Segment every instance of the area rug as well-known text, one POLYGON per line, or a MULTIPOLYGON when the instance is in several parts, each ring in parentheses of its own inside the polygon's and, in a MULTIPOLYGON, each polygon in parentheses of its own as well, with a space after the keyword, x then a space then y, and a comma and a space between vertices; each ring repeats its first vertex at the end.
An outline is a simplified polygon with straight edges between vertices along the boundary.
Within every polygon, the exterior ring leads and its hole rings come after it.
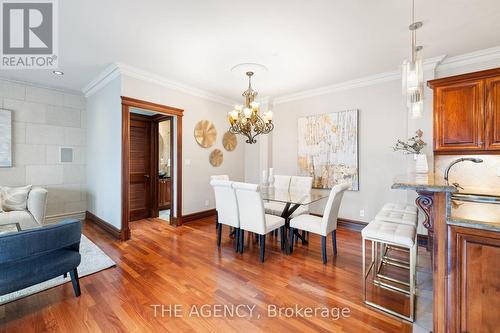
MULTIPOLYGON (((95 244, 82 234, 80 245, 81 262, 78 268, 78 273, 80 277, 86 276, 114 266, 117 264, 108 256, 95 244)), ((65 278, 60 276, 33 286, 11 293, 1 296, 0 297, 0 305, 34 294, 39 292, 71 281, 69 275, 65 278)))

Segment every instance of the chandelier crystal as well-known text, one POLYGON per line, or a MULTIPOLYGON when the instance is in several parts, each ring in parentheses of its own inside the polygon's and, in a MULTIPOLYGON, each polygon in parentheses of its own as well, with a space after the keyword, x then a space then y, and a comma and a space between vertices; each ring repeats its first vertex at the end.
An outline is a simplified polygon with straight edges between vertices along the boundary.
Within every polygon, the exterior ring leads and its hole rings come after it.
POLYGON ((235 105, 233 110, 228 113, 228 118, 230 125, 229 131, 234 134, 239 134, 247 137, 246 142, 250 144, 256 143, 255 137, 261 134, 268 134, 273 130, 274 126, 272 122, 273 114, 270 110, 266 112, 261 116, 260 114, 259 103, 254 101, 258 94, 257 91, 253 90, 251 86, 251 79, 254 73, 250 71, 245 73, 248 77, 249 83, 247 90, 244 91, 242 95, 245 99, 245 105, 235 105))
POLYGON ((409 27, 411 34, 411 59, 403 61, 402 70, 402 75, 403 95, 405 99, 408 110, 412 118, 418 118, 422 116, 423 110, 424 86, 422 58, 417 54, 422 48, 422 46, 416 46, 416 30, 422 27, 422 22, 415 22, 415 10, 414 0, 412 0, 412 22, 409 27))

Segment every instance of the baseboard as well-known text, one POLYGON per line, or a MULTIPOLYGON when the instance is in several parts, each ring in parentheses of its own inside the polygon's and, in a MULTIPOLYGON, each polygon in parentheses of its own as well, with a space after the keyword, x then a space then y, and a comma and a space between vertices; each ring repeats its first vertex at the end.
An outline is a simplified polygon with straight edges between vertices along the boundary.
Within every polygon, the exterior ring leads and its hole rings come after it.
POLYGON ((121 235, 121 231, 107 222, 105 221, 93 214, 88 211, 86 211, 85 216, 85 221, 88 221, 93 223, 102 229, 107 232, 112 236, 117 239, 122 239, 121 235))
POLYGON ((343 228, 360 232, 367 224, 366 222, 341 218, 338 218, 337 221, 338 226, 343 228))
POLYGON ((216 215, 216 211, 215 209, 212 209, 208 210, 197 212, 191 214, 183 215, 182 218, 182 223, 186 223, 197 220, 206 218, 211 217, 216 215))
POLYGON ((83 212, 76 212, 60 214, 56 214, 48 216, 45 217, 44 224, 53 224, 65 219, 73 219, 84 220, 85 218, 85 212, 81 211, 83 212))

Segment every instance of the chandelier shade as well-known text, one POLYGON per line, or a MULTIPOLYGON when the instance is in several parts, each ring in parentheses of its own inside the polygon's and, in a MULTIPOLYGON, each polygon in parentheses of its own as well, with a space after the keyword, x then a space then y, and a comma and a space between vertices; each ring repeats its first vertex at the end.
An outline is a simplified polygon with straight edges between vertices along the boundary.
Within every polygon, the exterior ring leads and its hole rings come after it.
POLYGON ((422 48, 422 46, 416 46, 416 30, 422 27, 422 22, 415 22, 414 0, 412 0, 412 10, 411 14, 412 18, 412 22, 409 27, 411 34, 411 56, 410 60, 404 60, 402 67, 402 80, 403 96, 406 102, 406 106, 412 118, 418 118, 422 116, 423 112, 424 85, 423 70, 423 65, 422 58, 417 54, 422 48))
POLYGON ((245 101, 244 105, 235 105, 233 110, 228 113, 228 120, 230 125, 229 132, 236 134, 242 135, 246 137, 246 143, 252 144, 257 142, 255 138, 261 134, 268 134, 273 130, 274 126, 272 122, 273 114, 270 110, 261 115, 260 110, 260 105, 255 100, 258 94, 258 92, 252 89, 251 83, 251 79, 254 74, 253 72, 247 72, 246 75, 248 76, 249 84, 248 88, 243 92, 242 96, 244 97, 245 101))

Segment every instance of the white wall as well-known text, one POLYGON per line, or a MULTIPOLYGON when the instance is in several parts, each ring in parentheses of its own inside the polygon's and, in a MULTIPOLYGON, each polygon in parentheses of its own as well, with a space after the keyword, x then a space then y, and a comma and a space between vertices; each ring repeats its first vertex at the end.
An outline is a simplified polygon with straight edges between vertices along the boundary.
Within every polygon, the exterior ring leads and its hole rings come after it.
POLYGON ((182 130, 183 150, 183 215, 210 209, 215 207, 213 191, 209 184, 209 175, 220 174, 228 174, 232 180, 244 181, 244 140, 238 137, 238 144, 236 149, 230 153, 222 147, 222 136, 228 130, 227 113, 232 106, 215 102, 188 94, 170 89, 162 85, 128 76, 124 74, 122 84, 122 95, 147 101, 182 109, 184 110, 182 130), (197 122, 204 119, 212 121, 217 129, 217 137, 215 145, 207 149, 200 147, 194 139, 194 128, 197 122), (218 148, 224 153, 224 161, 220 167, 212 167, 209 162, 209 155, 212 150, 218 148), (186 165, 186 160, 190 160, 190 165, 186 165), (208 199, 208 206, 204 203, 208 199))
MULTIPOLYGON (((341 207, 340 216, 344 218, 369 222, 386 201, 401 201, 401 191, 390 190, 395 175, 406 173, 407 167, 407 156, 393 152, 392 148, 397 138, 405 138, 407 134, 407 114, 401 100, 401 86, 399 81, 391 81, 386 83, 318 96, 276 105, 274 109, 273 156, 272 163, 276 174, 297 174, 297 122, 299 117, 357 108, 359 112, 359 176, 360 190, 346 193, 341 207), (365 216, 360 218, 360 210, 365 210, 365 216)), ((323 213, 324 202, 313 206, 312 211, 316 213, 323 213)))
POLYGON ((86 158, 85 153, 85 100, 82 94, 76 92, 64 91, 0 79, 0 107, 13 111, 13 168, 0 168, 0 185, 17 186, 29 184, 45 187, 48 191, 47 222, 66 216, 81 216, 86 209, 86 201, 85 186, 86 182, 85 171, 86 158), (61 147, 72 147, 74 151, 74 159, 72 163, 60 163, 59 151, 61 147))
POLYGON ((119 229, 121 229, 121 124, 121 78, 118 76, 87 99, 87 165, 88 211, 119 229))

